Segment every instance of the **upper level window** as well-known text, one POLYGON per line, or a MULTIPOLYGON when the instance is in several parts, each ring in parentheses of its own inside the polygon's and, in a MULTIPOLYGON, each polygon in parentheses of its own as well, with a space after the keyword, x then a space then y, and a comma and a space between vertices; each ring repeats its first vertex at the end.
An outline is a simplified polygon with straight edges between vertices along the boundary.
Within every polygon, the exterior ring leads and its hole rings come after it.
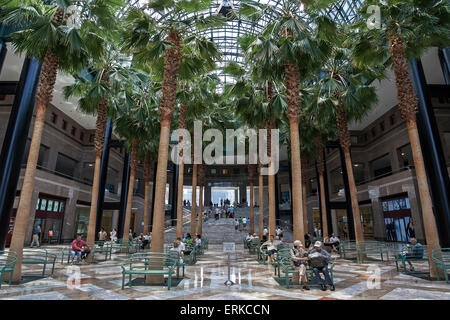
POLYGON ((395 118, 395 114, 394 114, 390 116, 390 125, 394 125, 396 120, 395 118))
POLYGON ((413 161, 412 152, 410 144, 405 145, 397 149, 397 154, 399 162, 400 167, 405 167, 412 166, 414 165, 413 161))
POLYGON ((76 134, 76 127, 72 126, 71 131, 71 133, 74 137, 76 134))
POLYGON ((384 176, 392 173, 391 160, 389 154, 386 154, 370 162, 372 176, 375 177, 384 176))
POLYGON ((57 120, 57 115, 54 113, 52 113, 51 116, 51 122, 54 124, 56 124, 57 120))

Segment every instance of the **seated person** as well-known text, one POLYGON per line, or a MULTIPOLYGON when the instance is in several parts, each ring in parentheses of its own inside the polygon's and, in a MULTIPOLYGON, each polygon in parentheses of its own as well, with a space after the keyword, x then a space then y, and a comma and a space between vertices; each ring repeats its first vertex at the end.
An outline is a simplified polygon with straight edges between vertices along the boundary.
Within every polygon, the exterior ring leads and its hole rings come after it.
POLYGON ((201 239, 201 235, 199 234, 197 234, 197 236, 195 240, 195 245, 197 249, 200 249, 202 240, 201 239))
POLYGON ((331 252, 332 248, 332 244, 333 245, 331 241, 329 236, 325 236, 323 240, 323 244, 325 248, 325 249, 327 252, 331 252))
POLYGON ((272 259, 272 255, 273 256, 277 253, 277 249, 275 245, 274 246, 275 239, 274 235, 270 235, 270 240, 269 240, 265 242, 261 245, 260 249, 262 252, 263 247, 267 247, 267 253, 269 258, 272 259))
POLYGON ((87 243, 82 240, 80 234, 78 234, 76 239, 72 242, 71 253, 71 261, 72 263, 76 255, 77 260, 83 259, 82 260, 86 259, 90 252, 90 248, 87 243))
MULTIPOLYGON (((292 249, 290 249, 291 262, 294 268, 299 271, 299 276, 298 281, 301 286, 303 284, 303 290, 310 290, 307 284, 308 280, 307 279, 306 270, 308 258, 308 254, 300 240, 295 240, 292 249)), ((293 280, 294 282, 294 275, 293 280)))
POLYGON ((142 240, 141 245, 141 249, 145 249, 147 245, 148 245, 150 240, 150 236, 147 234, 143 236, 141 242, 142 240))
POLYGON ((416 238, 410 238, 410 244, 409 244, 404 248, 402 253, 400 255, 406 256, 405 257, 405 259, 407 263, 408 263, 410 267, 410 271, 414 271, 415 270, 410 260, 423 258, 424 253, 424 249, 422 245, 418 242, 416 238))
POLYGON ((339 250, 340 241, 339 237, 337 237, 333 232, 330 239, 330 243, 331 241, 333 251, 338 252, 339 250))
POLYGON ((331 260, 331 256, 322 248, 322 244, 320 241, 316 241, 313 248, 310 248, 308 257, 310 260, 310 266, 312 267, 317 281, 321 287, 322 291, 326 291, 327 287, 324 283, 324 281, 321 277, 319 272, 323 273, 327 284, 330 286, 330 290, 334 292, 335 288, 328 271, 328 264, 331 260))
POLYGON ((183 247, 181 245, 182 241, 178 238, 173 244, 173 248, 172 248, 168 251, 177 252, 179 256, 179 263, 183 263, 183 255, 184 253, 182 249, 183 247))
POLYGON ((246 236, 245 240, 247 248, 248 247, 250 243, 253 238, 252 234, 250 233, 246 236))
POLYGON ((183 242, 188 243, 192 243, 193 241, 192 237, 190 233, 187 233, 184 239, 183 238, 183 242))

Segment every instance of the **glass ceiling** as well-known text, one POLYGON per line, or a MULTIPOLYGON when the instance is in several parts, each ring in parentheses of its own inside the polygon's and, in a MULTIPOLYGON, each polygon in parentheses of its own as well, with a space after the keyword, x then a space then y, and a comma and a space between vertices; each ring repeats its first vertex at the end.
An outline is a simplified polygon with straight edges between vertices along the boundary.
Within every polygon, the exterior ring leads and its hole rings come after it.
MULTIPOLYGON (((252 22, 244 19, 239 19, 229 20, 226 25, 221 27, 203 30, 202 34, 214 42, 222 54, 222 61, 218 63, 219 69, 217 73, 223 84, 234 83, 233 77, 221 73, 221 69, 226 66, 231 62, 242 63, 244 58, 236 38, 248 33, 254 34, 260 32, 266 24, 272 21, 272 17, 265 17, 256 22, 252 22)), ((330 5, 329 9, 324 10, 324 13, 339 23, 352 22, 357 14, 356 9, 362 5, 363 0, 342 0, 330 5)), ((206 17, 210 15, 217 14, 225 8, 229 8, 231 3, 233 8, 238 10, 241 0, 213 0, 211 7, 200 14, 206 17)), ((268 4, 275 7, 281 7, 280 0, 253 0, 263 4, 268 4)), ((130 3, 140 4, 141 5, 146 3, 146 0, 130 0, 130 3)))

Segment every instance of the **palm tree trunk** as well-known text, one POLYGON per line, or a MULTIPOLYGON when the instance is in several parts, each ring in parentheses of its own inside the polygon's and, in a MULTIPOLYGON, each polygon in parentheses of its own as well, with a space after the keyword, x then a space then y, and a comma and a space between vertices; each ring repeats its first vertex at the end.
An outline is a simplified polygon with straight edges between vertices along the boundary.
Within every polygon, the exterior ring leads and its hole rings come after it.
POLYGON ((432 250, 440 248, 439 240, 435 218, 433 212, 424 163, 416 121, 407 121, 407 125, 411 146, 415 168, 422 209, 422 217, 423 219, 430 266, 430 277, 435 278, 437 274, 434 266, 434 262, 431 256, 432 250))
MULTIPOLYGON (((352 207, 354 225, 356 245, 365 240, 364 239, 363 229, 362 227, 356 186, 353 173, 353 168, 351 158, 350 148, 351 144, 350 134, 348 130, 347 116, 344 105, 340 104, 337 108, 337 116, 336 118, 339 136, 340 143, 344 152, 345 162, 348 178, 349 185, 349 189, 352 207)), ((362 257, 358 256, 358 262, 362 257)))
POLYGON ((258 207, 259 215, 259 239, 261 240, 263 235, 264 219, 264 189, 263 176, 261 173, 261 164, 259 164, 259 190, 259 209, 258 207))
POLYGON ((129 239, 129 234, 131 214, 132 208, 133 194, 135 179, 136 168, 138 159, 138 150, 139 146, 137 140, 133 140, 132 145, 131 157, 130 164, 130 180, 128 190, 127 203, 125 219, 123 232, 122 237, 123 244, 126 245, 129 239))
POLYGON ((300 111, 299 106, 300 102, 299 81, 299 68, 296 64, 288 63, 285 66, 285 79, 287 103, 288 107, 286 112, 289 119, 290 129, 291 156, 292 176, 292 201, 293 223, 293 239, 304 242, 303 213, 302 182, 301 177, 302 173, 301 169, 300 150, 299 123, 300 111))
MULTIPOLYGON (((177 198, 177 221, 176 232, 177 238, 183 239, 183 198, 184 176, 184 163, 183 161, 184 149, 179 150, 179 168, 177 198)), ((180 106, 179 128, 184 129, 186 128, 187 116, 187 110, 188 106, 187 102, 182 102, 180 106)), ((183 137, 179 137, 179 145, 182 145, 183 141, 183 137)), ((184 86, 184 90, 188 90, 187 86, 184 86)))
POLYGON ((104 147, 105 141, 105 135, 107 123, 107 102, 104 100, 99 104, 98 109, 96 123, 96 128, 94 141, 96 154, 94 171, 93 182, 91 193, 91 202, 89 220, 87 238, 87 242, 89 246, 94 245, 95 239, 96 221, 98 202, 98 197, 100 181, 101 167, 101 158, 104 147))
MULTIPOLYGON (((164 230, 165 208, 165 197, 167 177, 167 170, 168 156, 170 132, 170 127, 171 119, 163 118, 161 125, 160 137, 158 153, 158 160, 156 176, 154 205, 153 225, 152 229, 151 252, 160 253, 164 252, 164 230)), ((162 282, 164 276, 148 276, 145 282, 149 284, 162 282)))
MULTIPOLYGON (((268 173, 268 179, 269 205, 269 220, 268 222, 269 240, 271 235, 276 236, 276 223, 275 192, 275 175, 268 173)), ((271 156, 271 147, 270 143, 271 131, 274 127, 273 123, 268 123, 268 141, 267 145, 268 149, 268 153, 269 159, 271 156)), ((269 168, 273 165, 269 162, 269 168)))
POLYGON ((147 234, 149 232, 150 212, 150 176, 151 166, 150 155, 148 152, 145 156, 144 163, 144 174, 145 188, 144 193, 145 191, 144 200, 144 224, 143 228, 144 230, 144 234, 147 234))
POLYGON ((300 148, 300 142, 298 126, 298 120, 290 119, 290 128, 291 150, 292 179, 292 201, 293 223, 293 240, 299 240, 304 242, 303 215, 303 207, 302 186, 301 171, 300 148))
POLYGON ((357 196, 357 191, 353 173, 353 168, 351 159, 350 148, 344 148, 345 163, 346 167, 348 176, 351 201, 352 205, 355 234, 356 243, 364 241, 364 237, 359 207, 357 196))
MULTIPOLYGON (((152 235, 151 252, 163 252, 164 248, 164 228, 165 206, 165 195, 167 179, 167 169, 171 119, 175 108, 177 85, 177 78, 180 62, 182 55, 182 38, 177 32, 170 30, 166 41, 171 43, 172 47, 166 49, 164 61, 164 70, 162 88, 162 96, 160 106, 161 122, 161 126, 156 179, 153 230, 152 235)), ((146 277, 146 283, 155 283, 162 282, 164 277, 159 275, 146 277)))
POLYGON ((182 239, 183 237, 183 195, 184 165, 183 160, 181 157, 179 164, 178 186, 177 195, 177 216, 176 233, 176 237, 182 239))
POLYGON ((254 182, 252 181, 250 181, 250 222, 249 233, 253 234, 254 232, 254 182))
POLYGON ((322 220, 322 225, 323 235, 329 234, 327 217, 326 210, 325 188, 324 181, 324 172, 323 151, 323 147, 322 138, 319 132, 315 139, 315 140, 317 167, 319 175, 320 200, 322 220))
POLYGON ((302 181, 302 195, 303 215, 303 225, 305 234, 308 230, 307 209, 307 184, 306 169, 307 163, 305 158, 301 156, 301 161, 302 181))
POLYGON ((196 226, 196 218, 197 214, 196 201, 197 181, 197 164, 193 163, 192 183, 192 198, 191 213, 190 230, 191 236, 195 234, 196 226))
POLYGON ((199 187, 199 200, 198 217, 198 221, 197 234, 202 235, 202 226, 203 218, 202 214, 203 208, 203 190, 204 186, 201 184, 199 187))
POLYGON ((31 200, 33 193, 35 180, 36 168, 39 155, 39 151, 44 127, 47 105, 51 101, 59 65, 59 58, 50 51, 48 51, 44 59, 41 76, 39 83, 38 91, 36 95, 36 114, 25 174, 20 196, 20 200, 15 221, 13 234, 10 247, 10 251, 17 252, 17 262, 16 262, 12 281, 16 282, 21 280, 21 272, 23 248, 31 209, 31 200))
POLYGON ((416 114, 418 101, 414 90, 409 72, 405 49, 402 38, 398 35, 390 34, 389 38, 390 44, 389 49, 391 53, 396 83, 398 99, 398 103, 402 116, 406 122, 412 151, 418 186, 422 210, 426 241, 428 249, 430 272, 430 277, 436 277, 436 270, 431 256, 432 250, 440 248, 438 234, 435 217, 433 211, 430 194, 419 137, 417 129, 416 114))

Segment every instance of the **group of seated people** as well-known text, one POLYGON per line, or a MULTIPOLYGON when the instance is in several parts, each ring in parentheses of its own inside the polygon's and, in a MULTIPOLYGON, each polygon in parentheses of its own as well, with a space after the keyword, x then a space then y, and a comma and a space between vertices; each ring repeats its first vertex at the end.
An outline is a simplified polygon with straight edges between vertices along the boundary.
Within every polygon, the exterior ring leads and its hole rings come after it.
POLYGON ((339 237, 335 236, 334 232, 333 234, 332 232, 331 236, 325 236, 323 240, 323 243, 325 247, 329 247, 331 252, 339 252, 339 247, 340 241, 339 237))
MULTIPOLYGON (((316 279, 320 286, 322 291, 327 291, 327 284, 332 292, 336 289, 331 279, 328 269, 328 263, 331 262, 331 256, 327 251, 323 249, 323 245, 320 241, 316 241, 313 246, 311 244, 307 250, 299 239, 293 242, 293 248, 290 249, 291 266, 299 271, 298 283, 303 286, 303 289, 310 290, 306 282, 308 282, 306 272, 308 265, 313 271, 316 279), (320 273, 323 273, 325 280, 321 278, 320 273)), ((270 240, 263 242, 259 249, 262 250, 265 248, 268 256, 269 262, 277 258, 278 247, 282 242, 278 236, 270 235, 270 240)), ((293 281, 296 282, 295 277, 293 277, 293 281)))
POLYGON ((182 240, 179 236, 173 244, 173 248, 169 249, 172 251, 176 251, 179 253, 180 257, 180 261, 181 263, 184 259, 184 255, 189 255, 192 251, 192 246, 190 245, 186 246, 187 244, 191 244, 195 246, 197 248, 195 249, 200 249, 202 242, 202 238, 200 234, 198 234, 197 233, 195 241, 192 237, 190 233, 187 233, 185 237, 182 240))

